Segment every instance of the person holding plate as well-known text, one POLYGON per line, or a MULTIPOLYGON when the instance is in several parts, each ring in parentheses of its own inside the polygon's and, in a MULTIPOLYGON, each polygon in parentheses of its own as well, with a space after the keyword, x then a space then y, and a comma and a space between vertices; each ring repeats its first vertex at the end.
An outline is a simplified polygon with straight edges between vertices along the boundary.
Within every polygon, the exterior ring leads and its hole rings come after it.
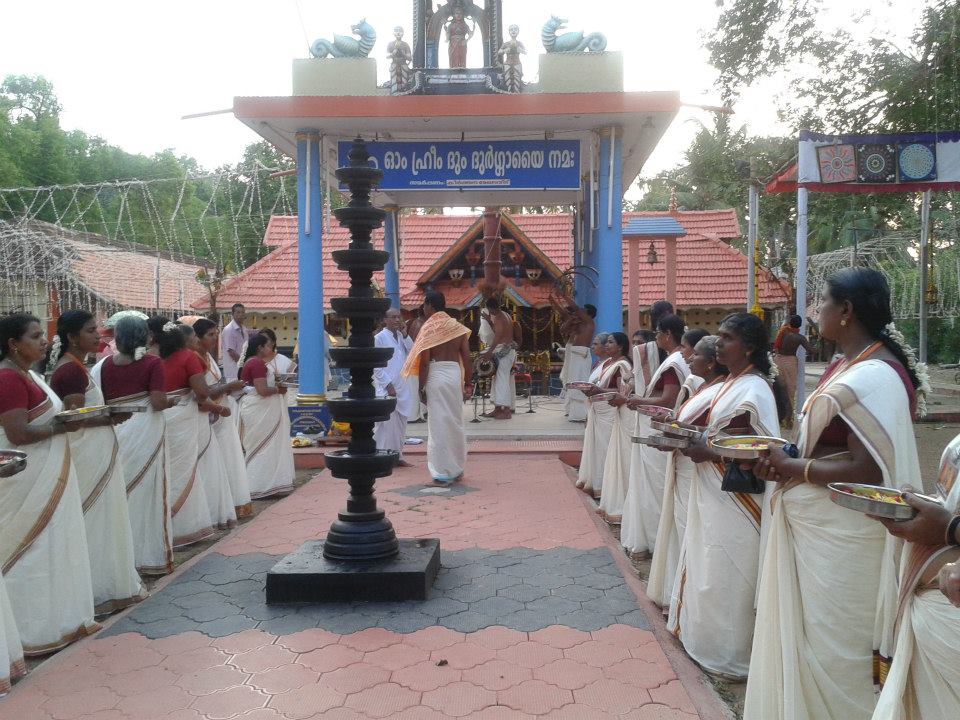
MULTIPOLYGON (((692 485, 696 480, 699 466, 677 449, 668 452, 663 507, 646 591, 649 598, 663 608, 669 609, 682 542, 685 534, 689 496, 692 485)), ((717 336, 706 336, 696 342, 688 362, 692 378, 696 377, 700 382, 697 390, 678 407, 676 414, 677 425, 691 429, 704 429, 692 423, 702 417, 713 401, 727 377, 728 369, 717 360, 717 336)), ((689 387, 689 379, 683 387, 689 387)))
POLYGON ((79 486, 72 466, 66 432, 79 431, 84 423, 56 423, 53 418, 64 409, 61 400, 36 372, 30 369, 46 355, 47 342, 37 317, 19 312, 0 319, 0 447, 19 450, 28 456, 25 470, 0 482, 0 569, 26 656, 48 654, 100 629, 95 621, 90 566, 79 486))
POLYGON ((901 558, 899 601, 894 622, 898 626, 892 663, 872 720, 953 720, 960 709, 960 597, 949 595, 949 577, 960 557, 960 439, 959 434, 948 445, 942 455, 937 485, 939 503, 905 491, 901 498, 918 512, 912 520, 899 521, 877 518, 892 536, 906 541, 901 558))
MULTIPOLYGON (((584 430, 583 449, 575 487, 593 495, 593 478, 598 475, 602 481, 603 460, 607 449, 607 444, 603 442, 597 443, 593 430, 595 423, 593 403, 587 399, 586 404, 586 422, 584 430)), ((599 333, 593 339, 591 346, 592 355, 597 358, 588 377, 587 383, 596 384, 608 361, 606 346, 609 333, 599 333)), ((598 492, 601 487, 598 483, 598 492)))
MULTIPOLYGON (((656 449, 632 442, 627 491, 623 505, 623 518, 620 541, 627 553, 633 558, 648 557, 654 548, 662 503, 666 472, 667 455, 656 449)), ((680 348, 685 323, 676 315, 669 314, 659 318, 656 327, 656 345, 665 357, 644 385, 639 384, 643 376, 635 364, 635 394, 626 401, 632 411, 654 406, 674 409, 681 388, 690 373, 680 348)), ((645 437, 651 434, 650 417, 642 412, 635 412, 633 437, 645 437)))
POLYGON ((827 369, 799 415, 796 459, 780 448, 773 448, 752 467, 756 477, 779 483, 770 500, 771 516, 757 602, 757 624, 745 703, 745 720, 869 719, 876 703, 874 684, 884 676, 884 659, 890 657, 893 641, 893 610, 897 605, 895 542, 880 525, 864 515, 831 502, 827 484, 855 479, 859 483, 894 488, 920 485, 920 472, 912 421, 922 387, 909 351, 891 322, 890 295, 886 278, 871 268, 846 268, 828 278, 819 307, 822 337, 835 342, 842 353, 827 369))
POLYGON ((717 333, 716 362, 726 367, 729 373, 709 403, 697 402, 699 413, 695 418, 689 411, 684 414, 691 424, 705 428, 704 434, 680 452, 696 465, 696 474, 690 486, 684 534, 670 599, 668 629, 680 639, 689 655, 710 673, 733 679, 747 676, 754 630, 754 608, 761 543, 761 509, 765 483, 737 483, 728 477, 731 469, 706 441, 721 434, 774 436, 788 411, 785 393, 780 393, 779 402, 773 386, 768 334, 762 319, 743 311, 724 318, 717 333))
POLYGON ((633 423, 632 413, 625 405, 626 398, 633 390, 633 369, 629 359, 629 340, 624 333, 615 332, 609 335, 606 345, 606 352, 611 362, 603 373, 601 387, 613 389, 615 396, 606 402, 597 399, 599 390, 587 390, 587 395, 594 410, 594 425, 595 441, 605 445, 605 457, 596 482, 592 485, 594 496, 600 500, 597 512, 610 524, 621 523, 623 502, 626 491, 626 481, 629 470, 630 429, 633 423))
POLYGON ((173 534, 170 493, 164 459, 165 411, 174 404, 166 395, 164 365, 160 357, 146 352, 150 337, 147 322, 136 315, 118 319, 113 329, 118 351, 96 364, 90 374, 100 387, 107 404, 143 407, 143 412, 135 412, 131 419, 115 428, 125 482, 130 523, 133 534, 135 563, 138 571, 145 575, 163 575, 173 571, 173 534))
MULTIPOLYGON (((70 454, 80 489, 91 569, 95 609, 98 615, 114 612, 141 601, 147 597, 136 569, 134 544, 129 513, 123 464, 116 432, 112 426, 119 419, 130 420, 130 414, 107 416, 86 422, 83 429, 69 435, 70 454)), ((96 322, 92 314, 83 310, 65 311, 57 320, 57 332, 47 363, 54 368, 49 385, 63 401, 67 410, 105 405, 104 395, 85 365, 86 357, 96 352, 99 341, 96 322)))

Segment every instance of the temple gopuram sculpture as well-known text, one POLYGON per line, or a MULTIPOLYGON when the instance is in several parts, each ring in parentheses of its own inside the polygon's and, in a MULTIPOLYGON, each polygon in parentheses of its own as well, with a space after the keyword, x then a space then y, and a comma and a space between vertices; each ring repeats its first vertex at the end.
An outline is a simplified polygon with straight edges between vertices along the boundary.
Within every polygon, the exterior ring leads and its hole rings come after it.
POLYGON ((410 83, 411 73, 412 51, 409 44, 403 40, 404 30, 400 25, 394 28, 394 40, 387 45, 387 56, 391 59, 390 72, 390 86, 392 94, 397 94, 405 91, 410 83))
POLYGON ((351 30, 358 38, 338 35, 334 35, 334 40, 318 39, 310 46, 311 54, 317 58, 323 58, 329 56, 337 58, 364 58, 368 57, 376 42, 377 36, 375 29, 364 19, 352 26, 351 30))
POLYGON ((465 69, 467 65, 467 48, 468 42, 473 36, 476 30, 476 24, 471 28, 465 20, 465 9, 462 1, 456 3, 453 8, 453 16, 444 27, 446 39, 448 44, 449 68, 454 69, 465 69))
POLYGON ((520 55, 527 53, 523 43, 518 40, 519 28, 516 24, 512 24, 508 30, 510 37, 497 51, 497 60, 502 61, 503 75, 503 86, 506 91, 512 93, 522 93, 522 77, 523 73, 520 55))
POLYGON ((600 33, 591 33, 587 36, 581 31, 558 34, 558 31, 566 27, 567 20, 553 15, 542 28, 542 42, 547 53, 565 53, 602 52, 606 49, 607 43, 606 37, 600 33))

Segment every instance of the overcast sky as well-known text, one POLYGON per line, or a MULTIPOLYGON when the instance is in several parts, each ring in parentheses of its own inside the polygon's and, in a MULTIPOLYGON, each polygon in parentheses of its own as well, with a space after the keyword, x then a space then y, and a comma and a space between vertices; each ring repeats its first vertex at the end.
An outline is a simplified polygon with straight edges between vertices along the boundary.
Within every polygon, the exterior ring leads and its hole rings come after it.
MULTIPOLYGON (((4 36, 0 46, 0 74, 42 75, 52 81, 63 107, 62 126, 98 135, 130 152, 150 153, 168 148, 197 158, 206 168, 238 161, 245 145, 259 138, 230 115, 183 121, 182 115, 229 108, 237 95, 289 95, 292 58, 308 57, 307 40, 349 33, 349 26, 365 16, 380 34, 372 55, 378 59, 381 83, 387 79, 386 46, 393 26, 400 24, 410 33, 412 3, 407 0, 269 0, 165 0, 33 0, 28 3, 3 3, 4 36)), ((569 29, 607 34, 609 50, 624 51, 627 91, 677 90, 687 103, 716 104, 720 100, 713 86, 716 75, 702 46, 702 34, 714 26, 718 12, 715 0, 579 0, 504 0, 505 25, 517 22, 530 56, 523 62, 530 81, 536 72, 540 29, 550 13, 569 18, 569 29)), ((876 27, 897 23, 911 29, 923 0, 833 0, 828 21, 852 25, 864 38, 876 27), (877 16, 866 24, 853 23, 852 12, 869 3, 877 16)), ((696 128, 695 120, 710 122, 709 113, 684 108, 643 170, 645 177, 677 165, 696 128)), ((746 94, 736 108, 738 121, 755 133, 781 132, 771 94, 788 89, 769 84, 746 94)), ((472 42, 471 53, 479 54, 479 42, 472 42)))

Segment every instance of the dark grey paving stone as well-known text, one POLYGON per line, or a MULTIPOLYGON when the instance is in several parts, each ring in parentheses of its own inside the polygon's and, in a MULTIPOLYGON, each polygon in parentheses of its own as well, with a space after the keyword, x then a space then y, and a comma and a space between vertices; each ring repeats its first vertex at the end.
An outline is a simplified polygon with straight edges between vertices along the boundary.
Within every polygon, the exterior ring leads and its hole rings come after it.
MULTIPOLYGON (((538 613, 549 615, 557 616, 577 611, 581 609, 581 602, 570 600, 555 596, 549 596, 526 603, 525 609, 538 613)), ((593 611, 592 604, 589 609, 593 611)))
POLYGON ((260 622, 254 626, 264 632, 275 635, 283 635, 292 634, 304 630, 319 627, 316 623, 305 617, 292 614, 260 622))
POLYGON ((251 628, 251 624, 249 619, 242 615, 234 615, 222 618, 202 623, 197 626, 196 630, 210 637, 224 637, 242 632, 251 628))
POLYGON ((405 613, 395 614, 382 618, 378 621, 377 626, 394 632, 403 633, 411 633, 437 624, 437 619, 418 612, 407 612, 405 613))
POLYGON ((470 609, 481 614, 498 618, 506 616, 510 614, 524 609, 523 603, 506 597, 494 596, 482 600, 476 603, 471 604, 470 609))
POLYGON ((441 618, 463 612, 469 609, 468 604, 448 597, 442 597, 415 604, 417 611, 433 617, 441 618))
MULTIPOLYGON (((605 596, 605 590, 578 584, 570 584, 554 590, 552 592, 554 596, 574 601, 583 602, 589 602, 605 596)), ((533 586, 524 586, 528 588, 533 586)))
POLYGON ((364 602, 282 606, 265 605, 265 574, 281 557, 257 554, 227 558, 211 552, 188 571, 140 605, 104 635, 136 631, 154 639, 193 630, 217 637, 255 628, 279 635, 316 627, 347 635, 373 626, 406 633, 437 625, 463 632, 472 632, 495 624, 530 632, 558 623, 585 630, 595 630, 617 622, 647 628, 647 624, 607 548, 584 551, 570 548, 537 551, 526 548, 514 548, 501 552, 479 549, 443 553, 443 566, 426 602, 417 603, 364 602))
POLYGON ((225 618, 239 615, 239 608, 229 603, 224 602, 216 605, 185 609, 183 615, 199 623, 204 623, 225 618))
POLYGON ((443 626, 456 631, 467 633, 476 631, 498 623, 495 619, 473 611, 466 611, 448 617, 444 619, 443 626))
MULTIPOLYGON (((524 603, 530 602, 545 597, 549 596, 550 591, 547 589, 530 585, 519 584, 497 590, 497 595, 503 597, 509 598, 524 603)), ((590 589, 596 592, 602 594, 601 591, 590 589)))
POLYGON ((628 613, 621 615, 616 618, 616 622, 646 630, 650 629, 649 623, 641 610, 636 609, 628 613))
POLYGON ((505 616, 501 619, 500 624, 515 630, 526 632, 530 632, 544 628, 557 623, 555 616, 544 616, 543 614, 528 610, 521 610, 505 616))

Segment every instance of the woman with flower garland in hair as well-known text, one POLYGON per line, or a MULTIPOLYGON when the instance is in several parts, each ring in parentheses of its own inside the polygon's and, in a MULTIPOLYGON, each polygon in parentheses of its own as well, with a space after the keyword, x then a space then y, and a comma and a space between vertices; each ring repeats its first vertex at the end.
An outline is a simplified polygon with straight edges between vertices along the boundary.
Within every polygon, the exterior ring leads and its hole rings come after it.
MULTIPOLYGON (((146 595, 135 567, 135 554, 129 514, 123 465, 117 436, 112 426, 116 420, 130 420, 130 414, 88 421, 83 429, 69 436, 71 459, 77 475, 81 495, 90 561, 95 608, 98 615, 113 612, 145 599, 146 595)), ((66 409, 100 406, 105 403, 104 395, 86 367, 85 358, 96 352, 99 342, 96 322, 91 313, 81 310, 64 312, 57 321, 57 334, 52 344, 48 365, 54 368, 49 384, 63 401, 66 409)))
POLYGON ((214 532, 214 521, 203 485, 204 480, 199 471, 200 448, 198 429, 202 417, 199 404, 206 400, 208 392, 204 377, 205 371, 197 354, 186 347, 186 338, 179 325, 170 321, 161 328, 157 338, 159 354, 164 363, 165 387, 168 396, 173 402, 165 412, 165 461, 170 492, 174 548, 190 545, 210 537, 214 532))
MULTIPOLYGON (((64 407, 58 396, 31 368, 43 358, 48 345, 38 318, 20 313, 0 318, 0 447, 24 452, 28 456, 25 470, 0 481, 0 569, 26 655, 47 654, 100 629, 95 620, 89 558, 79 488, 71 461, 66 433, 80 430, 83 423, 59 424, 53 419, 64 407)), ((4 607, 0 597, 0 621, 6 626, 4 607)))
POLYGON ((770 500, 771 516, 758 596, 757 623, 744 712, 747 720, 865 720, 871 717, 876 701, 874 683, 884 676, 883 658, 890 656, 897 597, 894 541, 879 523, 860 513, 831 503, 827 484, 847 480, 887 487, 920 486, 920 471, 911 419, 926 392, 913 359, 892 327, 888 284, 882 274, 868 268, 846 268, 827 279, 819 310, 822 337, 835 342, 842 353, 826 370, 819 385, 801 409, 797 440, 798 459, 776 448, 754 465, 755 476, 778 483, 770 500))
POLYGON ((199 341, 200 351, 206 359, 206 379, 210 393, 210 399, 218 409, 211 425, 230 487, 235 513, 239 520, 253 515, 248 476, 241 443, 237 418, 239 406, 235 397, 247 384, 241 380, 226 381, 212 354, 219 344, 219 332, 217 324, 207 318, 202 318, 193 323, 193 328, 199 341))
POLYGON ((102 360, 90 371, 94 381, 99 385, 107 404, 138 406, 145 410, 134 413, 131 419, 115 428, 125 481, 136 568, 143 575, 162 575, 173 571, 173 534, 170 493, 164 460, 165 411, 175 403, 167 398, 163 362, 158 356, 146 353, 150 334, 146 320, 130 315, 118 319, 114 325, 117 353, 102 360))
POLYGON ((698 403, 699 415, 685 414, 691 425, 705 429, 702 437, 680 452, 697 466, 687 501, 686 525, 670 601, 668 627, 680 640, 690 656, 710 673, 734 679, 747 676, 754 630, 754 608, 761 542, 761 510, 766 488, 764 483, 731 483, 731 471, 737 467, 726 464, 710 447, 706 439, 720 434, 777 436, 780 423, 790 412, 784 391, 772 380, 768 333, 762 320, 747 312, 729 315, 718 328, 715 361, 728 369, 727 378, 718 388, 709 403, 698 403))
POLYGON ((273 355, 272 343, 266 335, 257 335, 250 339, 244 358, 241 379, 251 386, 240 401, 241 433, 252 499, 260 499, 292 492, 295 471, 289 431, 286 399, 286 387, 276 385, 275 378, 268 373, 267 363, 273 355))

